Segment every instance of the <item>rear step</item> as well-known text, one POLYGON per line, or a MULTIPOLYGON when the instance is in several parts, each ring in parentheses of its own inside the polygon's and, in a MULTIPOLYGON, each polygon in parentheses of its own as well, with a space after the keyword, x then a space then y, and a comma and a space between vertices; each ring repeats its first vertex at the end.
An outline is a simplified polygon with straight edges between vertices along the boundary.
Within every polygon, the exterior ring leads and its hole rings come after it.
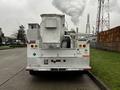
POLYGON ((60 69, 56 68, 52 68, 51 71, 61 71, 62 72, 67 70, 64 68, 58 68, 60 69))

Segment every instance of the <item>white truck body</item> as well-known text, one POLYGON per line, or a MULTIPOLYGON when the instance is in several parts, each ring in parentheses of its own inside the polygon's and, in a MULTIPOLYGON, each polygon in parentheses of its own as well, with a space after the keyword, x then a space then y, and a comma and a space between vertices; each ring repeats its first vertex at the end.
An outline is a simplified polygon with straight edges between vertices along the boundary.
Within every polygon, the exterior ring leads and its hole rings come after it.
MULTIPOLYGON (((30 71, 80 71, 87 70, 91 69, 90 64, 90 53, 89 42, 85 40, 83 41, 76 39, 78 38, 72 38, 72 36, 70 34, 66 35, 64 34, 65 30, 65 28, 64 21, 65 23, 64 15, 48 14, 43 14, 42 16, 41 14, 42 20, 42 22, 40 26, 37 24, 29 24, 29 28, 27 34, 28 41, 27 50, 27 65, 26 69, 30 71), (67 47, 65 48, 63 43, 67 37, 68 38, 70 39, 69 47, 65 46, 67 47)), ((77 34, 75 34, 75 37, 76 37, 77 34)), ((66 43, 68 43, 67 40, 66 43)))

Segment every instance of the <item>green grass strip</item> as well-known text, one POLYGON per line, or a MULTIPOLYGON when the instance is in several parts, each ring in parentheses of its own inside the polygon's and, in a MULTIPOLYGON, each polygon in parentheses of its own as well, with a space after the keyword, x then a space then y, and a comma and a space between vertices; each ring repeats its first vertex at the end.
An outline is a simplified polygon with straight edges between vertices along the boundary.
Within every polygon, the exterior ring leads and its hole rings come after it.
POLYGON ((108 87, 112 90, 120 90, 120 53, 113 52, 103 51, 104 50, 91 49, 91 65, 93 69, 92 70, 93 73, 98 77, 107 85, 108 85, 108 87))

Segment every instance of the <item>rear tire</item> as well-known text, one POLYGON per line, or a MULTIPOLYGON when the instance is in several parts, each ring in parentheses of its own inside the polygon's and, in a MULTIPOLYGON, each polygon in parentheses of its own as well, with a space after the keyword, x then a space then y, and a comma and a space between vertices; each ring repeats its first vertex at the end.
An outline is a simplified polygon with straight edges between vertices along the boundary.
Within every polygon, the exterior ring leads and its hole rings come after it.
POLYGON ((29 74, 33 76, 37 75, 37 72, 35 71, 30 70, 29 73, 29 74))

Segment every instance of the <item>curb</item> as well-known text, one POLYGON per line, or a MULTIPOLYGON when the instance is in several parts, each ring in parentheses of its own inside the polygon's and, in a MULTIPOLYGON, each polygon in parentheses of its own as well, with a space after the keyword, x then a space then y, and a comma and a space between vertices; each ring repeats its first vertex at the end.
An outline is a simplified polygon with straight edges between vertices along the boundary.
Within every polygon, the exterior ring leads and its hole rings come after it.
POLYGON ((100 79, 95 76, 90 72, 86 72, 86 73, 97 85, 98 86, 99 86, 101 90, 110 90, 100 79))

